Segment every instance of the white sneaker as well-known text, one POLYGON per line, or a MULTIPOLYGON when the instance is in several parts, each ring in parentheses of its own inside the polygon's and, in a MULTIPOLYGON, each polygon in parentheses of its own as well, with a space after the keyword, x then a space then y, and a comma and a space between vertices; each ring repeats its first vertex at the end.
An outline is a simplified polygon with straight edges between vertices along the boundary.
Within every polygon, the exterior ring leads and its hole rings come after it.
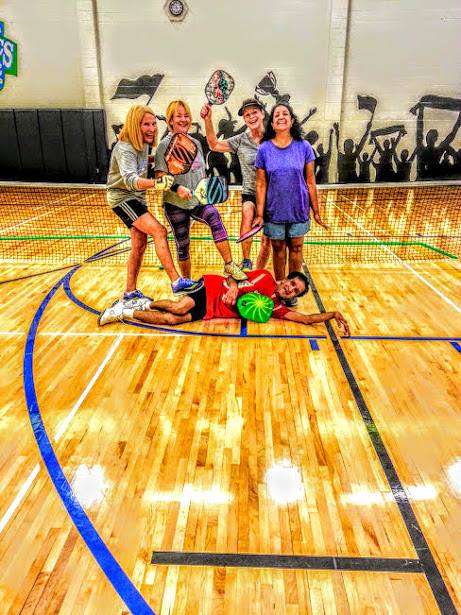
POLYGON ((224 273, 232 278, 237 281, 244 281, 248 279, 246 274, 242 270, 234 261, 230 261, 232 262, 226 264, 224 268, 224 273))
MULTIPOLYGON (((147 297, 137 297, 139 298, 125 299, 120 300, 123 302, 123 307, 127 309, 132 309, 142 311, 149 309, 150 304, 152 300, 147 297)), ((113 305, 119 302, 117 301, 113 305)))
POLYGON ((117 320, 123 322, 123 313, 124 305, 123 300, 119 300, 113 304, 113 306, 103 311, 100 315, 98 319, 98 325, 101 326, 117 321, 117 320))

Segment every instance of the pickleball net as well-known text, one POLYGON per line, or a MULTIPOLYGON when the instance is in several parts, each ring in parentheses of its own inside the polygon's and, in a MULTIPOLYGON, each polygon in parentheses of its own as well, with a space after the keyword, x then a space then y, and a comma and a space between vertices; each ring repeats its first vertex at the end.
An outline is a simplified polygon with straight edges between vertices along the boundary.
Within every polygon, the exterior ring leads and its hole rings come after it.
MULTIPOLYGON (((329 226, 328 232, 311 221, 311 229, 305 239, 304 254, 306 262, 311 263, 391 262, 397 257, 407 261, 461 258, 461 183, 431 184, 419 184, 344 186, 322 186, 318 187, 321 215, 329 226)), ((106 202, 104 186, 84 185, 13 183, 2 182, 0 188, 0 259, 12 263, 31 262, 67 265, 80 263, 106 249, 100 264, 126 264, 129 241, 129 231, 112 212, 106 202)), ((213 267, 222 267, 222 261, 215 247, 208 227, 194 222, 191 229, 191 256, 195 273, 202 273, 213 267)), ((234 242, 240 236, 241 191, 231 187, 227 202, 218 206, 230 238, 235 260, 241 260, 240 248, 234 242)), ((162 209, 162 193, 151 190, 147 194, 149 209, 168 228, 162 209)), ((145 253, 144 266, 160 265, 151 244, 145 253)), ((260 234, 253 239, 252 258, 256 259, 260 243, 260 234)), ((174 258, 176 254, 174 241, 170 232, 170 245, 174 258)))

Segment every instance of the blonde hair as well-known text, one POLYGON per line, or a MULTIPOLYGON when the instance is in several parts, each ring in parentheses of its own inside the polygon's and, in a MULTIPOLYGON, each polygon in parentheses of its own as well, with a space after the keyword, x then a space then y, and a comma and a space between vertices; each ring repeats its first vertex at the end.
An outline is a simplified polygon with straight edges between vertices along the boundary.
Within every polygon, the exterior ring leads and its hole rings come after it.
POLYGON ((192 116, 191 111, 189 105, 185 102, 181 100, 172 100, 169 104, 166 111, 166 120, 168 128, 171 130, 172 126, 171 125, 172 119, 174 115, 179 109, 182 106, 192 121, 192 116))
MULTIPOLYGON (((149 106, 135 105, 129 109, 122 129, 119 134, 119 141, 130 142, 133 147, 138 151, 142 151, 144 144, 143 136, 141 130, 141 124, 145 114, 150 114, 155 117, 154 111, 149 106)), ((153 145, 157 145, 157 131, 156 129, 153 145)))

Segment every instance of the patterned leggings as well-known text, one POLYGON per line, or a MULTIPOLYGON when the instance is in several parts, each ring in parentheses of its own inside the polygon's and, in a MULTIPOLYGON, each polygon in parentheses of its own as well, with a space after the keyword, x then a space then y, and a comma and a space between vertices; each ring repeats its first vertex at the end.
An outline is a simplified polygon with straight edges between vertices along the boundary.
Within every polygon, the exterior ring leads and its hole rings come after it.
POLYGON ((191 218, 209 226, 215 243, 223 242, 228 240, 227 232, 222 221, 219 213, 213 205, 199 205, 189 211, 168 203, 164 203, 164 207, 165 215, 172 229, 175 239, 177 251, 177 256, 179 261, 188 260, 190 255, 190 228, 191 218))

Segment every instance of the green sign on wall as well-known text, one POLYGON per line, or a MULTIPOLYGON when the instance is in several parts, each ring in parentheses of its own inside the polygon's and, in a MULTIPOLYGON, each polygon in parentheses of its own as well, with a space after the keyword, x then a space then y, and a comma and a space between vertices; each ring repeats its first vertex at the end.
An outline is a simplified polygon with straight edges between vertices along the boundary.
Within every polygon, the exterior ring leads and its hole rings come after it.
POLYGON ((17 76, 17 45, 14 41, 10 40, 4 36, 4 23, 0 20, 0 91, 2 90, 5 84, 5 75, 9 74, 17 76))

